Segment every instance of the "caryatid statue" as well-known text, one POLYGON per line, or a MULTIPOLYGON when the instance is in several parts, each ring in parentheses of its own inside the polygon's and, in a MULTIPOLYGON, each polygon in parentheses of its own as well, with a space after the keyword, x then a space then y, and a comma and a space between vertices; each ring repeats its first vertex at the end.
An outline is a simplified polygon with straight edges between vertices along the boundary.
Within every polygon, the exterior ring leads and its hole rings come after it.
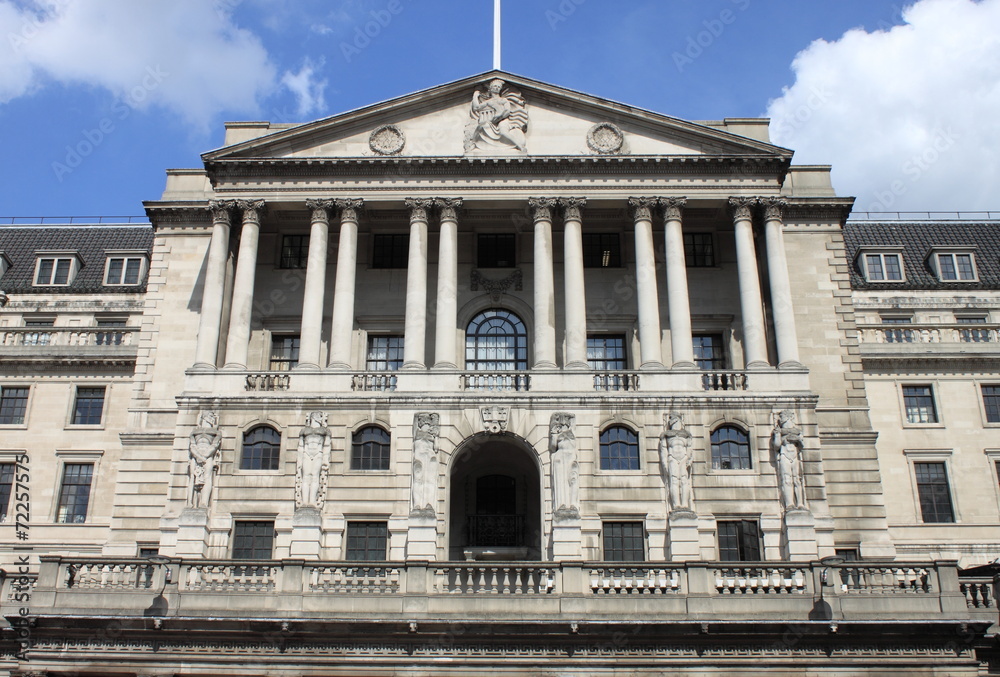
POLYGON ((439 463, 436 442, 440 431, 439 414, 422 412, 414 414, 413 427, 413 452, 411 476, 411 516, 432 517, 436 515, 439 463))
POLYGON ((331 434, 327 425, 327 413, 320 411, 315 411, 308 414, 305 425, 300 432, 298 443, 298 459, 296 479, 296 507, 322 508, 326 490, 326 482, 331 446, 331 434))
POLYGON ((550 418, 549 441, 553 518, 557 521, 579 518, 579 466, 577 458, 577 442, 573 428, 575 421, 575 415, 564 412, 555 412, 550 418))
POLYGON ((665 428, 659 442, 659 451, 661 466, 668 492, 668 501, 671 512, 692 512, 692 485, 693 441, 691 433, 685 429, 681 415, 671 412, 665 416, 665 428))
POLYGON ((487 93, 476 90, 473 95, 469 116, 474 120, 465 127, 464 149, 466 153, 476 150, 506 149, 526 152, 526 136, 525 132, 528 122, 528 115, 524 100, 516 90, 505 88, 505 81, 496 78, 489 83, 487 93))
POLYGON ((783 410, 777 414, 771 440, 771 447, 776 459, 781 499, 785 510, 808 510, 805 493, 802 456, 803 444, 802 430, 796 426, 795 413, 789 410, 783 410))
POLYGON ((194 508, 207 508, 210 503, 217 463, 218 452, 221 446, 222 438, 218 425, 218 415, 211 411, 204 411, 199 414, 198 424, 192 432, 189 441, 189 460, 188 469, 189 477, 188 506, 194 508))

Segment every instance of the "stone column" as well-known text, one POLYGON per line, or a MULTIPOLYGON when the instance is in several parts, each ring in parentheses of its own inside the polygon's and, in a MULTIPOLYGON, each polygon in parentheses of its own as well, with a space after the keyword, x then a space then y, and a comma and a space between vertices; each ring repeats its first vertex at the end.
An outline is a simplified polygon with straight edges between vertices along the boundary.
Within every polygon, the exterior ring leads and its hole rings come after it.
POLYGON ((556 368, 555 357, 554 279, 552 254, 553 252, 551 227, 552 209, 557 203, 556 199, 542 198, 530 198, 529 203, 534 212, 534 262, 533 269, 534 299, 534 369, 552 369, 556 368))
POLYGON ((217 358, 223 310, 223 303, 230 234, 230 210, 236 205, 232 200, 214 200, 209 202, 208 210, 212 213, 213 224, 204 281, 196 346, 195 369, 215 369, 217 365, 217 358))
POLYGON ((565 338, 566 342, 565 365, 571 369, 586 369, 590 367, 587 358, 587 328, 582 233, 581 209, 586 203, 585 198, 565 198, 560 200, 560 204, 564 209, 564 264, 565 300, 565 338))
POLYGON ((355 287, 357 260, 358 217, 357 212, 363 204, 363 199, 337 199, 333 201, 340 212, 340 230, 332 315, 329 367, 349 370, 351 359, 352 337, 354 327, 355 287))
POLYGON ((299 363, 296 368, 306 370, 318 370, 320 366, 320 357, 329 228, 329 212, 335 208, 334 200, 328 199, 322 200, 307 200, 306 205, 312 212, 300 336, 299 363))
POLYGON ((457 349, 456 336, 457 324, 457 210, 462 204, 462 199, 437 199, 434 204, 440 209, 440 220, 435 339, 435 368, 456 369, 457 349))
POLYGON ((739 291, 741 306, 744 351, 746 367, 750 369, 768 366, 763 310, 753 233, 752 210, 757 202, 756 198, 742 197, 732 197, 729 202, 733 209, 736 251, 737 257, 739 291))
POLYGON ((243 216, 238 257, 234 281, 228 340, 226 349, 225 368, 241 370, 247 368, 247 356, 250 336, 259 235, 259 216, 264 207, 264 200, 241 200, 236 203, 243 211, 243 216))
POLYGON ((405 205, 411 209, 404 329, 404 361, 401 369, 425 369, 425 347, 427 308, 427 249, 428 217, 427 212, 433 205, 433 200, 425 199, 405 199, 405 205))
POLYGON ((656 278, 656 268, 652 232, 652 209, 657 203, 657 198, 629 198, 628 202, 633 211, 635 233, 637 298, 640 352, 640 369, 663 368, 661 341, 662 341, 656 278))
POLYGON ((783 239, 783 208, 787 203, 786 199, 770 197, 761 199, 765 209, 765 240, 773 317, 779 367, 800 367, 797 336, 786 254, 783 239))
POLYGON ((671 334, 672 368, 695 369, 687 275, 682 228, 681 212, 687 198, 662 198, 661 203, 664 210, 666 270, 669 324, 671 334))

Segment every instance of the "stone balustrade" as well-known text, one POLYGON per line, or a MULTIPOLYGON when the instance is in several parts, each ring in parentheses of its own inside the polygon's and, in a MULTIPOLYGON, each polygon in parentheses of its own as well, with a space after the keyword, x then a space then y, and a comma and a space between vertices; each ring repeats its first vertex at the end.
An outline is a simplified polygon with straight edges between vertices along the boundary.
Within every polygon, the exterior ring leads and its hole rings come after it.
POLYGON ((863 344, 957 344, 980 343, 995 344, 1000 342, 1000 325, 974 324, 892 324, 890 325, 863 325, 858 327, 859 342, 863 344))
POLYGON ((991 577, 978 577, 976 578, 963 578, 960 584, 960 589, 964 594, 968 608, 973 609, 997 609, 995 582, 991 577))
POLYGON ((609 371, 605 372, 593 372, 594 390, 599 391, 635 391, 639 390, 640 384, 640 373, 633 371, 609 371))
POLYGON ((97 347, 132 346, 137 328, 102 328, 54 327, 50 328, 20 327, 18 328, 5 328, 0 335, 0 346, 18 346, 33 347, 92 346, 97 347))
MULTIPOLYGON (((185 617, 273 617, 296 612, 331 618, 346 614, 365 619, 488 618, 511 616, 545 619, 572 613, 588 619, 616 618, 623 613, 639 613, 651 620, 714 620, 752 612, 779 619, 806 619, 821 599, 835 619, 961 619, 995 606, 987 581, 959 580, 955 562, 855 562, 826 566, 818 562, 767 562, 745 563, 699 562, 622 563, 616 562, 330 562, 295 560, 267 561, 179 560, 157 565, 140 559, 71 558, 42 556, 38 582, 30 594, 30 612, 41 615, 85 613, 93 616, 142 615, 158 592, 164 597, 168 611, 182 609, 185 617)), ((13 578, 0 598, 11 606, 13 578)))

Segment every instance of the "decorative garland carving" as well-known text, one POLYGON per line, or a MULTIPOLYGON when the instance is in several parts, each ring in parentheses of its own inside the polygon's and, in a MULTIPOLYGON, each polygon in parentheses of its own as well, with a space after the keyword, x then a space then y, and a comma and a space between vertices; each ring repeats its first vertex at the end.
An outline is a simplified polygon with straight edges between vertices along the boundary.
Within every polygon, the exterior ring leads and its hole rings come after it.
POLYGON ((518 268, 513 271, 508 277, 498 280, 492 280, 485 277, 476 269, 472 269, 470 277, 470 291, 478 291, 480 286, 490 294, 491 298, 494 303, 499 303, 502 296, 512 285, 515 291, 521 291, 523 287, 522 284, 522 271, 518 268))

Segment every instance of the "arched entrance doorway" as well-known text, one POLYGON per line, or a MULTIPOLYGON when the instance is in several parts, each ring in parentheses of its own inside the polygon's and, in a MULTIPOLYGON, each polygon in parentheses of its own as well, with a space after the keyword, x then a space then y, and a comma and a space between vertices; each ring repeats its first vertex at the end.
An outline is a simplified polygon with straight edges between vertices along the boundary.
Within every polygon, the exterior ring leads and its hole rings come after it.
POLYGON ((490 559, 511 561, 526 560, 540 560, 542 539, 540 477, 537 458, 526 442, 511 434, 492 435, 481 433, 466 440, 456 454, 450 470, 449 545, 449 560, 490 559))

